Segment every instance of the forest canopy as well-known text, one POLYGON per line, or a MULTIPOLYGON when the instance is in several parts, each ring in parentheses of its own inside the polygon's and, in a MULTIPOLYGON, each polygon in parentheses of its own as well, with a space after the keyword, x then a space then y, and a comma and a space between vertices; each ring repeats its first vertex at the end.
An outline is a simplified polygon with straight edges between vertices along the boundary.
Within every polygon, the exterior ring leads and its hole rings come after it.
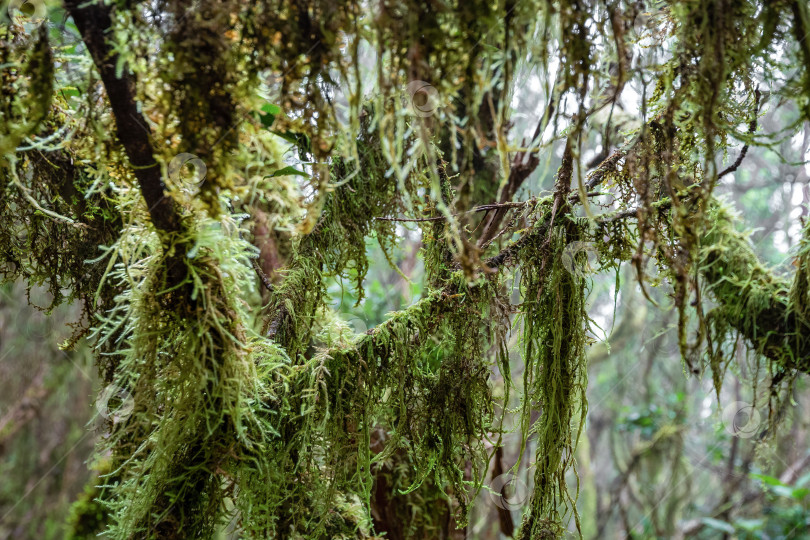
MULTIPOLYGON (((592 304, 603 282, 612 287, 605 314, 636 292, 633 309, 671 313, 680 378, 710 381, 718 414, 733 425, 738 402, 763 418, 743 438, 764 446, 780 437, 810 363, 810 195, 806 189, 787 230, 797 239, 788 264, 774 265, 759 252, 733 188, 751 181, 747 158, 803 170, 810 155, 810 7, 806 0, 506 1, 180 0, 13 0, 5 6, 0 33, 0 273, 4 281, 47 292, 46 315, 67 305, 75 308, 59 346, 67 354, 86 349, 97 374, 95 455, 86 491, 75 498, 68 520, 71 538, 485 538, 470 520, 478 496, 497 497, 495 525, 503 535, 524 540, 597 536, 595 510, 582 511, 592 485, 581 478, 581 446, 589 436, 589 365, 622 341, 592 304), (342 314, 360 312, 382 293, 370 285, 380 267, 416 294, 371 325, 352 326, 342 314), (727 372, 744 372, 753 400, 722 398, 727 372), (527 490, 517 506, 503 503, 514 486, 527 490), (410 267, 402 263, 403 246, 414 246, 410 267), (531 481, 514 481, 522 469, 531 481)), ((628 460, 626 477, 645 454, 683 436, 677 428, 661 428, 642 435, 644 452, 628 460)), ((14 431, 0 414, 0 454, 14 431)), ((699 525, 721 527, 724 509, 699 525)), ((651 537, 673 534, 664 524, 651 537)), ((661 352, 654 370, 671 360, 661 352)))

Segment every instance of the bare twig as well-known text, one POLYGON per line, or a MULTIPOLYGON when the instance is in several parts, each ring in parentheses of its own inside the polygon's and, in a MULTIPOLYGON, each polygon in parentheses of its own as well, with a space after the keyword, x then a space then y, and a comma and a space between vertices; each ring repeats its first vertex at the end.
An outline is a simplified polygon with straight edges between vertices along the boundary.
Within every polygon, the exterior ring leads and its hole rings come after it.
MULTIPOLYGON (((517 201, 502 203, 491 203, 477 206, 472 209, 462 213, 452 215, 455 217, 465 214, 500 209, 525 208, 532 205, 538 201, 537 196, 525 201, 517 201)), ((423 218, 405 218, 383 217, 375 217, 374 219, 380 221, 405 222, 429 222, 445 220, 447 216, 435 216, 423 218)), ((607 194, 603 192, 593 191, 589 191, 585 196, 592 197, 607 194)), ((570 203, 575 204, 579 199, 579 195, 572 195, 568 198, 570 203)))
MULTIPOLYGON (((718 179, 719 179, 737 170, 742 163, 749 149, 749 145, 745 144, 737 158, 733 164, 718 174, 718 179)), ((753 118, 749 124, 749 135, 753 135, 757 128, 757 115, 759 111, 759 105, 761 94, 758 88, 755 91, 755 102, 753 118)))
MULTIPOLYGON (((515 195, 520 187, 538 166, 540 162, 539 157, 530 149, 515 155, 512 162, 508 179, 500 195, 501 203, 505 203, 515 195)), ((507 213, 508 209, 504 207, 498 207, 485 221, 484 228, 477 244, 483 247, 493 240, 499 232, 500 226, 507 213)), ((532 142, 537 141, 545 127, 546 115, 539 122, 532 137, 532 142)))
POLYGON ((274 292, 275 288, 271 280, 265 273, 261 267, 257 259, 253 258, 252 257, 251 262, 253 267, 260 279, 265 288, 270 292, 274 292))

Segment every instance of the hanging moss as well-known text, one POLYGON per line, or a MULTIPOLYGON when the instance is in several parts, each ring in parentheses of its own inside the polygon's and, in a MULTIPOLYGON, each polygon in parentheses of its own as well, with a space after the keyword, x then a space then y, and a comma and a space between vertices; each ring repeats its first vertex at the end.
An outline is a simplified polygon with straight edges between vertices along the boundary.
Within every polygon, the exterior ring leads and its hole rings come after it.
POLYGON ((463 526, 501 436, 512 384, 505 337, 512 327, 521 334, 524 369, 520 432, 536 438, 535 489, 518 538, 532 540, 561 536, 572 518, 577 529, 574 454, 586 414, 587 278, 566 268, 567 246, 576 240, 593 242, 603 271, 630 260, 639 268, 651 253, 674 288, 684 363, 698 371, 697 358, 705 353, 719 387, 728 344, 739 335, 770 361, 774 380, 796 370, 808 372, 808 249, 805 237, 792 285, 760 264, 730 212, 712 196, 720 176, 714 161, 735 140, 768 146, 787 134, 764 137, 755 131, 761 93, 756 79, 786 70, 777 48, 800 69, 779 94, 807 110, 807 10, 799 2, 669 2, 650 46, 663 55, 661 63, 637 69, 632 65, 642 41, 632 28, 642 6, 630 1, 608 6, 587 0, 507 2, 380 2, 371 13, 355 1, 197 2, 159 1, 67 6, 71 13, 107 25, 77 24, 95 66, 82 64, 77 83, 52 68, 76 60, 49 44, 47 25, 28 38, 14 24, 2 30, 0 146, 0 274, 49 286, 56 302, 82 300, 105 380, 131 395, 135 406, 128 417, 110 421, 98 452, 111 456, 100 497, 77 504, 74 522, 77 536, 104 523, 109 538, 211 538, 228 523, 243 538, 372 538, 378 491, 404 506, 391 513, 413 537, 463 526), (402 215, 421 226, 426 275, 423 298, 363 335, 352 337, 327 306, 327 280, 348 277, 363 300, 368 237, 377 240, 390 261, 402 215), (613 116, 625 83, 643 78, 641 120, 629 131, 634 140, 608 156, 618 134, 605 130, 601 159, 589 175, 580 160, 586 133, 608 107, 613 116), (548 95, 530 149, 515 150, 509 114, 520 71, 545 73, 548 95), (512 201, 562 128, 567 139, 554 196, 512 201), (210 176, 192 190, 157 172, 180 153, 192 153, 204 161, 210 176), (241 211, 252 213, 255 243, 271 237, 284 244, 270 280, 252 259, 266 246, 251 246, 241 211), (430 115, 415 114, 409 82, 427 82, 437 93, 430 115), (596 217, 588 200, 600 186, 612 193, 617 211, 596 217), (292 141, 305 169, 288 175, 282 140, 292 141), (515 269, 523 303, 512 307, 504 290, 515 269), (498 404, 489 378, 497 368, 504 380, 504 402, 498 404), (475 236, 494 210, 506 227, 475 236), (361 54, 376 54, 369 95, 361 54), (702 294, 718 302, 710 313, 702 313, 702 294), (698 316, 697 334, 690 334, 689 316, 698 316), (135 142, 126 126, 143 129, 135 142))
MULTIPOLYGON (((378 146, 364 146, 358 161, 336 160, 332 167, 332 176, 338 186, 328 197, 313 229, 296 241, 290 266, 285 271, 285 281, 274 296, 265 330, 294 356, 306 349, 311 338, 312 318, 323 304, 325 293, 325 277, 352 274, 355 280, 359 299, 363 298, 363 282, 368 266, 364 240, 373 231, 384 251, 390 250, 395 241, 394 223, 374 218, 390 216, 402 207, 402 198, 408 195, 397 191, 397 184, 385 174, 378 146)), ((410 185, 407 190, 414 190, 416 186, 410 185)))
POLYGON ((108 279, 124 283, 125 291, 118 299, 118 306, 100 329, 100 347, 112 338, 118 341, 116 385, 133 395, 134 408, 130 417, 112 426, 111 437, 102 443, 113 454, 112 473, 120 482, 108 504, 114 519, 108 534, 115 537, 204 537, 212 535, 222 518, 224 495, 222 489, 242 460, 264 460, 260 449, 274 431, 260 415, 265 392, 255 371, 259 362, 283 362, 280 352, 265 360, 272 350, 251 348, 241 305, 227 301, 226 290, 237 294, 252 286, 247 259, 253 252, 239 236, 236 223, 226 220, 201 223, 184 245, 194 246, 185 255, 192 303, 187 311, 165 312, 160 298, 169 292, 161 289, 162 256, 157 237, 135 228, 127 230, 110 254, 121 261, 108 279))
POLYGON ((579 518, 575 507, 576 496, 568 493, 566 473, 573 468, 574 452, 583 427, 587 408, 586 395, 587 368, 585 355, 587 320, 585 301, 585 278, 564 268, 563 253, 570 238, 576 238, 576 229, 572 229, 570 237, 564 229, 551 231, 549 238, 539 245, 524 247, 520 256, 524 272, 521 278, 521 291, 524 299, 521 319, 523 326, 523 356, 525 363, 523 407, 521 417, 524 436, 535 432, 538 441, 535 465, 535 487, 531 498, 529 514, 516 537, 523 540, 559 537, 565 528, 566 520, 573 515, 579 530, 579 518), (530 422, 530 414, 535 403, 540 407, 541 417, 533 426, 530 422))
MULTIPOLYGON (((414 482, 404 493, 417 489, 426 478, 434 477, 436 486, 448 485, 461 506, 459 518, 463 522, 469 482, 476 493, 484 471, 475 469, 471 478, 464 480, 464 462, 479 463, 489 461, 481 443, 493 426, 492 398, 488 383, 489 369, 482 359, 482 346, 489 340, 491 330, 486 317, 501 317, 489 307, 486 293, 491 288, 483 283, 470 289, 459 283, 455 291, 426 299, 401 314, 394 314, 387 323, 355 344, 355 351, 342 352, 330 351, 331 361, 326 364, 338 389, 340 409, 330 411, 336 419, 347 418, 359 430, 371 430, 376 426, 386 427, 391 436, 385 443, 385 448, 368 462, 372 467, 401 448, 408 453, 416 468, 414 482), (351 405, 359 400, 367 401, 369 407, 381 402, 384 408, 365 410, 360 417, 351 405), (434 343, 433 335, 448 341, 434 343)), ((335 436, 345 430, 345 425, 335 426, 335 436)))
POLYGON ((104 459, 97 462, 91 467, 92 475, 90 480, 83 491, 71 506, 67 521, 68 531, 65 537, 70 540, 88 540, 95 538, 109 526, 109 513, 103 501, 109 497, 111 482, 104 482, 103 477, 110 474, 110 459, 104 459), (104 484, 109 485, 105 489, 104 484))

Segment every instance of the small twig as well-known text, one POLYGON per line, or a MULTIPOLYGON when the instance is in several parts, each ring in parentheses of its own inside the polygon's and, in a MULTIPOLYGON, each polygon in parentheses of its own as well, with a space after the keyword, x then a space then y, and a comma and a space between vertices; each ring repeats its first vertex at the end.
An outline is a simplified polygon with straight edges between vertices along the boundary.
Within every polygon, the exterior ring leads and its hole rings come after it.
MULTIPOLYGON (((453 217, 466 214, 492 210, 492 209, 503 208, 508 208, 523 207, 537 200, 534 198, 529 200, 524 201, 501 203, 493 203, 477 206, 470 210, 457 214, 453 214, 453 217)), ((447 218, 444 216, 433 216, 435 217, 419 218, 402 218, 376 217, 373 219, 380 221, 413 222, 426 222, 439 221, 447 218)))
MULTIPOLYGON (((749 146, 746 142, 734 163, 721 172, 717 177, 718 180, 726 175, 736 171, 742 163, 747 154, 749 146)), ((748 131, 749 135, 753 135, 757 128, 757 116, 759 109, 759 103, 761 94, 758 88, 755 91, 755 106, 754 117, 749 124, 749 129, 748 131)))
MULTIPOLYGON (((638 213, 642 208, 639 207, 626 210, 613 215, 606 216, 597 220, 600 223, 610 223, 629 218, 637 217, 638 213)), ((665 210, 671 208, 673 202, 669 199, 665 199, 660 201, 653 203, 652 210, 665 210)), ((691 197, 692 193, 686 196, 691 197)))
POLYGON ((605 217, 597 220, 598 222, 603 223, 610 223, 637 216, 639 210, 638 208, 634 208, 619 213, 614 215, 605 217))
POLYGON ((254 258, 251 258, 251 262, 253 267, 260 279, 265 288, 270 292, 274 292, 275 288, 272 282, 262 269, 258 262, 258 260, 254 258))
POLYGON ((620 159, 626 155, 627 151, 620 150, 616 150, 609 156, 602 161, 589 175, 590 177, 585 186, 588 191, 592 190, 602 183, 606 174, 609 172, 614 170, 620 159))
POLYGON ((42 207, 34 197, 30 194, 29 189, 20 182, 16 172, 16 165, 12 159, 11 168, 11 178, 12 182, 20 191, 26 199, 35 209, 52 218, 58 221, 62 221, 72 226, 79 228, 86 228, 87 226, 72 219, 42 207))
POLYGON ((440 221, 446 218, 443 216, 434 216, 436 217, 422 218, 402 218, 380 217, 373 218, 378 221, 404 222, 425 222, 440 221))
MULTIPOLYGON (((537 196, 525 201, 517 201, 502 203, 491 203, 477 206, 470 210, 457 214, 453 214, 453 217, 470 213, 482 212, 497 209, 522 208, 537 202, 537 196)), ((444 215, 422 218, 404 218, 382 217, 375 217, 374 219, 380 221, 407 222, 427 222, 440 221, 446 219, 444 215)), ((590 191, 585 195, 589 197, 604 195, 608 193, 596 191, 590 191)), ((579 199, 579 195, 571 195, 568 200, 572 203, 576 203, 579 199)))

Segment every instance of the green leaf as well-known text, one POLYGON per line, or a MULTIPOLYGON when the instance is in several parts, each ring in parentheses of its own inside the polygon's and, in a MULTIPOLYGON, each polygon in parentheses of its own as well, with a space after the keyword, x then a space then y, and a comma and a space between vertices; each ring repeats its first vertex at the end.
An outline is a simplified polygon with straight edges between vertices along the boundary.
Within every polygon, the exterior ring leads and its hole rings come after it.
POLYGON ((311 177, 308 173, 296 169, 292 166, 288 166, 281 169, 277 170, 272 174, 266 177, 270 177, 289 176, 294 175, 306 177, 311 177))
POLYGON ((735 519, 735 525, 739 528, 745 531, 750 532, 754 532, 761 529, 764 524, 764 519, 735 519))
POLYGON ((80 97, 80 93, 76 87, 72 86, 66 86, 61 88, 61 92, 63 96, 67 98, 72 97, 76 97, 76 98, 80 97))
POLYGON ((293 144, 300 149, 307 153, 311 152, 311 142, 307 134, 288 131, 284 131, 272 130, 272 133, 293 144))
POLYGON ((810 489, 806 488, 794 488, 791 494, 792 498, 798 501, 802 500, 810 493, 810 489))
POLYGON ((796 487, 803 487, 806 485, 810 482, 810 473, 807 473, 798 479, 795 484, 796 487))
POLYGON ((261 112, 257 113, 262 126, 268 129, 272 126, 276 117, 281 111, 280 107, 276 105, 269 103, 265 103, 261 108, 261 112))
POLYGON ((730 524, 724 521, 712 518, 705 517, 701 521, 706 525, 711 528, 733 534, 735 531, 734 527, 730 524))
POLYGON ((772 486, 783 486, 784 484, 777 478, 761 474, 752 473, 750 476, 757 479, 761 480, 764 484, 772 486))

